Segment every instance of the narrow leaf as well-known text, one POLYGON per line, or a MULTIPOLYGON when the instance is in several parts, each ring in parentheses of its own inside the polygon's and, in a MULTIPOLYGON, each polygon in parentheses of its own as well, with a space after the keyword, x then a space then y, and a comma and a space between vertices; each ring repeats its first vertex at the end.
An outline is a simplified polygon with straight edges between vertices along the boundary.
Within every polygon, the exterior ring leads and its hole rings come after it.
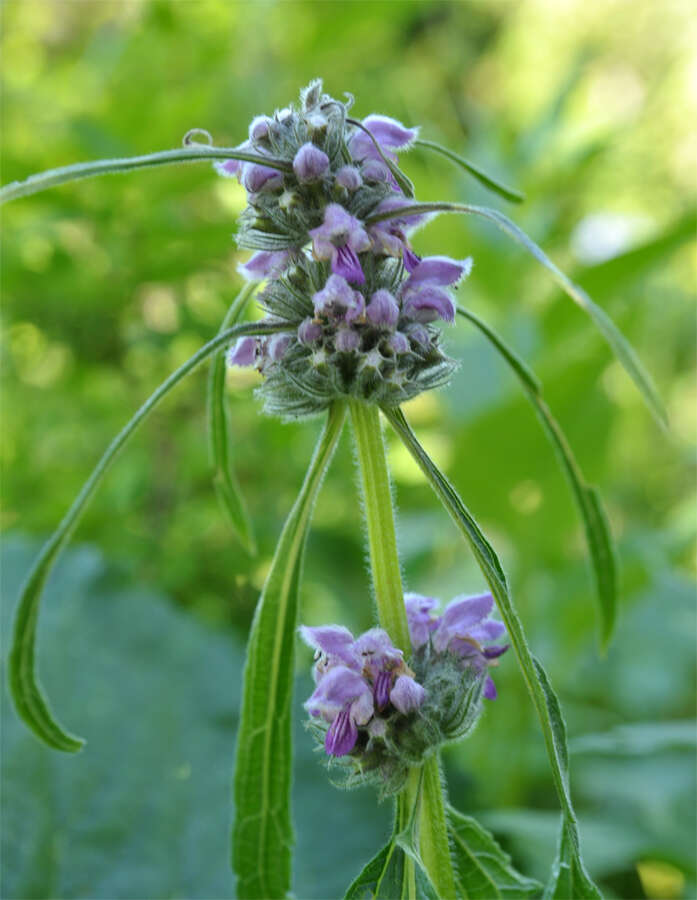
POLYGON ((263 157, 235 148, 219 148, 198 144, 190 146, 133 157, 99 160, 75 164, 32 175, 22 181, 16 181, 4 186, 0 190, 0 205, 9 201, 40 192, 59 185, 84 178, 182 162, 194 162, 206 160, 233 159, 260 164, 283 171, 291 171, 292 166, 286 161, 268 157, 263 157))
POLYGON ((290 888, 292 832, 290 816, 291 768, 291 706, 298 604, 304 549, 315 499, 341 432, 345 416, 345 405, 337 403, 331 408, 299 495, 285 523, 255 614, 250 633, 245 668, 242 706, 237 743, 234 786, 236 814, 232 837, 232 862, 238 881, 238 897, 243 898, 284 898, 290 888))
POLYGON ((507 217, 495 209, 467 204, 443 202, 416 203, 411 206, 370 216, 366 220, 367 225, 397 217, 438 212, 447 212, 478 215, 490 220, 522 246, 551 273, 555 281, 569 297, 573 300, 589 315, 636 386, 656 419, 663 427, 667 427, 667 416, 661 400, 651 379, 644 369, 632 347, 605 312, 595 304, 584 290, 569 279, 525 233, 507 217))
POLYGON ((54 718, 40 684, 35 660, 37 624, 43 588, 52 568, 89 502, 118 453, 140 424, 154 408, 181 380, 232 339, 242 335, 271 333, 280 329, 257 323, 249 323, 229 329, 210 341, 166 379, 145 402, 109 445, 56 530, 43 547, 30 572, 20 594, 14 624, 13 641, 8 660, 8 674, 10 691, 18 714, 40 739, 53 748, 67 752, 77 752, 85 741, 68 733, 54 718))
MULTIPOLYGON (((383 407, 383 412, 419 466, 468 544, 487 581, 495 599, 540 721, 557 794, 561 805, 572 858, 577 869, 585 874, 580 853, 576 820, 568 786, 568 758, 565 729, 558 702, 547 677, 541 666, 532 656, 519 618, 508 589, 502 568, 493 550, 455 490, 421 446, 400 409, 383 407)), ((592 882, 585 876, 591 887, 592 882)))
MULTIPOLYGON (((251 522, 244 499, 233 471, 229 437, 229 425, 225 389, 226 364, 224 354, 215 354, 210 366, 207 395, 207 413, 210 456, 213 470, 213 483, 220 503, 234 532, 250 555, 256 554, 256 546, 251 522)), ((240 292, 231 305, 220 328, 221 333, 236 324, 242 316, 249 300, 258 286, 258 282, 250 282, 240 292)))
POLYGON ((487 174, 478 166, 444 146, 432 141, 419 139, 414 141, 414 146, 434 151, 442 155, 463 169, 477 180, 486 188, 512 203, 522 203, 525 199, 525 195, 514 189, 506 186, 491 176, 487 174))
POLYGON ((511 900, 518 898, 540 897, 542 885, 516 871, 511 864, 511 859, 498 844, 490 833, 473 818, 462 814, 450 806, 448 810, 449 830, 457 872, 456 884, 458 900, 511 900))
POLYGON ((572 490, 583 523, 596 589, 600 622, 600 648, 605 651, 611 639, 616 619, 617 603, 617 577, 615 556, 610 529, 598 494, 595 488, 587 484, 565 436, 541 395, 541 386, 536 376, 495 331, 472 312, 458 307, 458 314, 472 322, 487 338, 507 362, 519 379, 555 451, 572 490))

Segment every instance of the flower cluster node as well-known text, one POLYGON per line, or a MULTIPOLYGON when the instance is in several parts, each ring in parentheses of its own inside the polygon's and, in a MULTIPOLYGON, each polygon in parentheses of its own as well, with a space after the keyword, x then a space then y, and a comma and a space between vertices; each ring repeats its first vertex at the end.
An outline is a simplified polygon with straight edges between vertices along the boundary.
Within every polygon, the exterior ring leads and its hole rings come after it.
POLYGON ((228 160, 214 163, 220 175, 237 178, 247 191, 248 204, 241 217, 237 245, 257 251, 239 270, 247 279, 269 281, 259 298, 271 322, 287 325, 287 342, 256 339, 253 354, 249 338, 242 339, 228 352, 228 365, 256 366, 266 377, 261 389, 267 411, 294 418, 321 412, 338 396, 355 396, 377 404, 398 405, 424 390, 446 383, 457 364, 440 349, 440 323, 454 321, 455 306, 449 291, 471 270, 471 260, 458 261, 439 256, 420 259, 409 243, 409 233, 428 218, 423 215, 396 215, 414 202, 405 196, 399 183, 398 154, 409 149, 419 131, 386 116, 370 115, 361 122, 347 118, 350 102, 342 103, 324 94, 321 81, 312 82, 302 93, 299 108, 288 107, 270 116, 256 116, 249 128, 249 138, 238 148, 268 158, 271 165, 228 160), (394 218, 371 223, 371 216, 392 213, 394 218))
POLYGON ((408 593, 405 600, 412 650, 408 665, 385 631, 376 627, 356 638, 343 626, 300 627, 302 639, 316 651, 313 673, 316 688, 304 705, 310 716, 308 726, 323 747, 329 765, 340 772, 339 785, 347 787, 376 782, 383 797, 402 788, 410 767, 419 764, 442 744, 463 737, 471 731, 482 712, 482 698, 495 699, 497 691, 488 672, 508 646, 491 644, 505 633, 503 624, 488 617, 494 605, 490 594, 456 597, 446 608, 442 616, 433 617, 436 599, 408 593))

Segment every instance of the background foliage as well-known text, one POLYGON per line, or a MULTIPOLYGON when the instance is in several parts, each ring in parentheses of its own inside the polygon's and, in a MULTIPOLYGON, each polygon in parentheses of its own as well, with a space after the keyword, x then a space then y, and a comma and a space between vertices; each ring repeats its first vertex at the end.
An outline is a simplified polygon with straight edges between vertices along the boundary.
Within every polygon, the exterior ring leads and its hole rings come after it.
MULTIPOLYGON (((572 499, 534 415, 505 366, 466 323, 448 332, 448 350, 463 362, 450 388, 415 400, 406 411, 428 450, 452 478, 500 552, 535 651, 544 659, 566 710, 572 744, 572 777, 590 869, 610 897, 694 896, 694 476, 691 470, 695 426, 693 272, 694 135, 687 128, 696 100, 688 85, 695 28, 686 2, 529 0, 491 3, 387 2, 11 2, 4 5, 3 182, 81 159, 141 153, 176 146, 190 126, 206 127, 222 145, 240 141, 252 116, 285 105, 310 78, 322 75, 330 93, 353 92, 358 115, 385 111, 464 154, 526 191, 527 203, 509 213, 614 317, 652 372, 670 412, 671 432, 662 436, 587 319, 520 250, 487 224, 457 217, 438 221, 416 236, 417 252, 475 256, 475 270, 460 299, 490 321, 534 367, 590 481, 600 485, 618 542, 622 574, 622 610, 616 642, 604 661, 595 653, 592 589, 572 499)), ((318 423, 286 425, 260 417, 251 393, 257 376, 242 371, 229 378, 237 466, 257 531, 259 555, 250 559, 234 541, 209 484, 203 371, 177 390, 128 448, 84 519, 76 538, 98 546, 108 565, 89 549, 68 559, 48 598, 41 632, 44 667, 59 715, 91 741, 80 758, 57 760, 20 730, 7 707, 4 732, 5 896, 227 896, 228 789, 241 665, 240 649, 284 517, 293 503, 318 430, 318 423), (50 862, 45 881, 30 880, 38 860, 50 862), (70 865, 93 879, 77 882, 70 865)), ((214 333, 240 283, 231 235, 244 202, 242 190, 201 164, 84 182, 19 202, 5 209, 3 276, 3 529, 41 538, 55 525, 113 433, 165 375, 214 333)), ((446 753, 453 802, 487 823, 529 873, 542 878, 552 856, 557 809, 534 714, 513 661, 505 658, 497 675, 500 697, 472 739, 446 753)), ((322 490, 308 549, 302 617, 308 624, 339 620, 359 630, 372 624, 350 444, 345 437, 322 490)), ((371 797, 330 791, 301 734, 298 741, 299 841, 297 896, 333 896, 355 875, 386 829, 387 809, 374 818, 371 797), (342 869, 324 851, 327 833, 353 840, 351 862, 342 869)), ((407 586, 444 598, 481 588, 481 578, 404 450, 392 454, 407 586)), ((403 163, 422 200, 485 200, 478 185, 440 159, 412 154, 403 163)), ((28 559, 28 544, 7 539, 3 603, 11 605, 28 559)))

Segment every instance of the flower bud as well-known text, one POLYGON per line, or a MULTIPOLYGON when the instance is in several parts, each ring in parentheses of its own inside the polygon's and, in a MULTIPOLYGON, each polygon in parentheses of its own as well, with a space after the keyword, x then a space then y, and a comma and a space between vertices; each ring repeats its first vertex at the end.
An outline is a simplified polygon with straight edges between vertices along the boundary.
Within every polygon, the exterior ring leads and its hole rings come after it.
POLYGON ((341 326, 337 331, 335 341, 336 349, 341 352, 350 352, 357 349, 360 344, 360 336, 349 326, 341 326))
POLYGON ((249 128, 249 138, 253 141, 262 141, 269 136, 270 125, 272 124, 272 120, 265 116, 257 116, 251 121, 249 128))
POLYGON ((347 165, 339 169, 336 174, 335 179, 336 183, 350 192, 355 192, 363 184, 363 180, 359 171, 356 167, 347 165))
POLYGON ((300 325, 298 329, 298 338, 301 343, 306 345, 318 341, 322 336, 322 328, 320 324, 308 317, 300 325))
POLYGON ((325 175, 329 168, 329 157, 311 142, 306 142, 297 152, 293 161, 293 169, 296 176, 301 183, 310 183, 318 181, 325 175))
POLYGON ((397 302, 391 293, 384 289, 380 289, 372 294, 370 301, 366 308, 366 316, 372 324, 390 329, 395 327, 399 318, 399 307, 397 302))
POLYGON ((228 366, 253 366, 256 360, 258 342, 256 338, 247 336, 238 339, 234 345, 229 350, 226 358, 228 366))

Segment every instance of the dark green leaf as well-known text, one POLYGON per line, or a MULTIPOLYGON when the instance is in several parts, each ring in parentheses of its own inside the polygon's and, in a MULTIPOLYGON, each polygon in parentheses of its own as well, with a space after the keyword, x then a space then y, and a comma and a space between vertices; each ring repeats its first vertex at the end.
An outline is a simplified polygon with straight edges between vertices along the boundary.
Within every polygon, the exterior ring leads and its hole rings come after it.
POLYGON ((595 488, 587 484, 565 436, 541 395, 541 386, 535 375, 510 347, 491 328, 472 312, 458 307, 458 314, 468 319, 482 332, 508 363, 520 380, 528 398, 533 405, 546 433, 554 448, 573 493, 583 522, 596 588, 600 621, 600 647, 605 651, 611 639, 616 619, 617 599, 617 578, 615 557, 610 529, 599 497, 595 488))
POLYGON ((456 880, 459 900, 495 900, 499 898, 522 898, 540 896, 543 887, 536 881, 523 876, 512 867, 510 858, 495 841, 494 837, 473 818, 462 814, 450 806, 448 810, 449 831, 457 871, 456 880))
MULTIPOLYGON (((235 533, 247 551, 253 556, 257 552, 251 521, 240 489, 232 467, 228 416, 225 391, 226 381, 226 368, 225 355, 219 352, 214 356, 210 366, 207 395, 209 448, 213 471, 213 482, 219 501, 235 533)), ((247 304, 258 286, 258 282, 249 282, 234 300, 220 328, 221 332, 236 324, 244 313, 247 304)))
POLYGON ((368 863, 346 891, 345 900, 379 900, 409 900, 414 897, 420 900, 438 900, 438 896, 423 866, 411 851, 395 837, 368 863))
POLYGON ((18 714, 40 739, 53 748, 67 752, 78 752, 85 741, 66 732, 53 716, 40 684, 35 658, 36 633, 41 597, 45 583, 57 558, 71 535, 87 505, 118 453, 138 427, 154 408, 182 379, 233 338, 241 335, 269 333, 269 327, 257 322, 236 326, 222 333, 206 344, 192 357, 167 378, 145 402, 109 445, 58 527, 43 547, 26 580, 19 598, 8 665, 9 686, 18 714))
POLYGON ((331 409, 299 495, 286 521, 256 610, 249 637, 240 725, 236 750, 235 792, 236 814, 233 829, 232 859, 238 882, 238 895, 242 898, 284 898, 290 887, 293 834, 290 820, 292 743, 291 738, 291 707, 299 591, 304 551, 314 502, 341 432, 345 416, 345 405, 336 403, 331 409))
POLYGON ((663 427, 667 427, 667 416, 661 400, 651 379, 644 369, 634 350, 602 308, 598 307, 581 287, 573 283, 521 229, 507 217, 495 209, 468 204, 435 202, 431 203, 420 203, 371 216, 366 221, 368 225, 392 218, 434 212, 449 212, 479 215, 490 220, 522 246, 551 273, 556 282, 568 296, 576 302, 591 318, 639 390, 653 415, 663 427))
POLYGON ((503 184, 487 174, 478 166, 444 146, 432 141, 419 139, 414 142, 414 146, 431 150, 442 155, 459 166, 481 183, 486 188, 512 203, 522 203, 525 199, 524 194, 503 184))
POLYGON ((532 656, 519 618, 512 601, 501 566, 495 553, 457 493, 421 446, 405 419, 401 409, 383 408, 383 412, 393 426, 422 471, 470 547, 477 562, 489 585, 502 617, 540 721, 557 793, 562 808, 564 825, 569 842, 569 851, 576 867, 585 877, 588 884, 596 890, 585 873, 581 859, 576 820, 568 786, 568 754, 564 724, 557 699, 542 667, 532 656))

